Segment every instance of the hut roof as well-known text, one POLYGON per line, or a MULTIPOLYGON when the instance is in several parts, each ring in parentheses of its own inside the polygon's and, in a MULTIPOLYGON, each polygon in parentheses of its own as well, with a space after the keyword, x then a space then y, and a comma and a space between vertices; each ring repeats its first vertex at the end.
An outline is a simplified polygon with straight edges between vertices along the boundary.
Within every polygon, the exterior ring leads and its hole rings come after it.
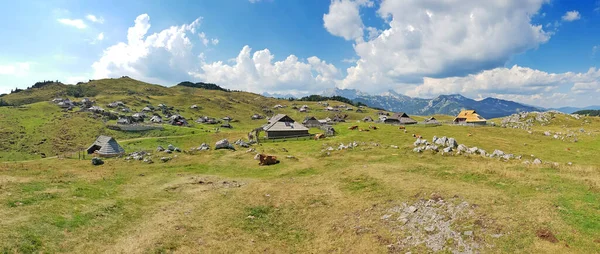
POLYGON ((417 123, 417 121, 409 117, 406 113, 402 112, 397 112, 399 113, 395 113, 390 117, 386 119, 395 119, 399 121, 400 123, 405 124, 412 124, 417 123))
POLYGON ((431 117, 425 120, 426 125, 427 124, 439 124, 438 120, 435 117, 431 117))
POLYGON ((269 123, 262 128, 266 131, 291 131, 295 130, 300 131, 305 131, 309 129, 297 122, 288 116, 284 114, 278 114, 270 119, 268 122, 269 123))
POLYGON ((111 156, 123 154, 125 151, 117 142, 113 137, 101 135, 96 140, 88 149, 88 152, 91 153, 96 152, 100 155, 111 156))
POLYGON ((127 118, 119 118, 117 121, 118 124, 129 124, 132 122, 127 118))
POLYGON ((468 123, 475 122, 483 122, 487 121, 486 119, 477 114, 478 113, 474 110, 462 110, 454 120, 455 122, 460 120, 464 121, 468 123))
POLYGON ((309 117, 305 117, 305 120, 304 118, 303 123, 308 123, 310 121, 318 121, 318 119, 317 119, 313 116, 307 116, 309 117))
POLYGON ((162 118, 159 116, 155 115, 149 120, 152 122, 158 123, 162 122, 162 118))

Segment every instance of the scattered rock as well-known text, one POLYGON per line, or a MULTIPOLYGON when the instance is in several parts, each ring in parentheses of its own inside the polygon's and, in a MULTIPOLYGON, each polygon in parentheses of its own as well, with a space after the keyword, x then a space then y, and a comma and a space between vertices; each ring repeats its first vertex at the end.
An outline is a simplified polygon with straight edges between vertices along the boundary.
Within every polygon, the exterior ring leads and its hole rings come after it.
POLYGON ((538 158, 536 158, 533 162, 534 165, 541 165, 542 163, 542 161, 538 158))
POLYGON ((409 213, 413 213, 417 211, 418 209, 418 208, 414 206, 411 206, 407 207, 405 210, 404 208, 404 212, 409 213))
POLYGON ((394 149, 399 149, 399 147, 395 145, 391 145, 390 147, 394 149))
POLYGON ((197 148, 195 149, 198 151, 203 151, 210 150, 210 146, 208 144, 204 143, 203 143, 197 148))
POLYGON ((162 147, 162 146, 158 146, 156 150, 158 152, 162 152, 166 150, 162 147))
POLYGON ((490 156, 491 157, 501 157, 505 155, 505 153, 503 151, 499 150, 496 149, 490 156))
POLYGON ((226 149, 235 150, 235 148, 231 145, 227 139, 222 139, 224 140, 217 141, 215 145, 215 150, 222 149, 226 149))
POLYGON ((92 166, 93 165, 95 166, 102 165, 104 164, 103 160, 99 159, 101 158, 95 157, 91 159, 92 166))
POLYGON ((143 161, 145 163, 150 164, 155 163, 149 158, 144 158, 143 161))
POLYGON ((444 153, 449 153, 453 151, 453 148, 449 146, 445 148, 442 150, 444 153))
POLYGON ((169 144, 167 150, 174 151, 175 151, 175 147, 171 144, 169 144))
POLYGON ((447 143, 446 141, 446 146, 454 148, 456 148, 458 145, 457 141, 453 138, 448 138, 447 143))
POLYGON ((171 157, 161 157, 160 160, 164 163, 165 163, 171 160, 171 157))

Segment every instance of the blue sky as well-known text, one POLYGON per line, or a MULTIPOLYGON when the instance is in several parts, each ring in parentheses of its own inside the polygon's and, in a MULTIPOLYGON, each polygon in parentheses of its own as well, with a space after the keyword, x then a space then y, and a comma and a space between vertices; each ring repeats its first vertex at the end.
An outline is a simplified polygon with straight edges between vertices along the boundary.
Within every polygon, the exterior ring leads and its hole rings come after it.
POLYGON ((166 85, 172 85, 184 80, 213 82, 228 88, 252 91, 301 95, 320 92, 333 87, 358 89, 375 95, 391 89, 411 96, 432 97, 442 94, 460 93, 473 98, 496 97, 542 106, 582 106, 599 104, 596 99, 600 93, 600 72, 596 69, 600 55, 600 4, 594 0, 488 0, 440 1, 358 0, 274 0, 126 1, 74 1, 70 0, 16 1, 0 1, 0 34, 0 93, 5 93, 16 87, 24 88, 40 80, 59 80, 67 83, 127 75, 144 81, 166 85))

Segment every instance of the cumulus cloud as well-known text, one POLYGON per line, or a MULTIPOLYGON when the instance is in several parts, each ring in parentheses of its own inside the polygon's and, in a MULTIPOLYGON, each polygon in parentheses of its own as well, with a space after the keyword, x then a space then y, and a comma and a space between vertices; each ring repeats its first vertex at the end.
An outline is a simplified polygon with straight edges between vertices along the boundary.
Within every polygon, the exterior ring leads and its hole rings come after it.
POLYGON ((196 29, 200 26, 201 18, 196 19, 192 23, 179 26, 173 26, 154 34, 147 35, 150 25, 150 17, 146 14, 142 14, 137 17, 134 22, 134 26, 128 29, 127 37, 127 41, 116 44, 105 49, 101 58, 92 65, 94 72, 93 79, 112 77, 117 77, 125 75, 151 82, 161 83, 176 82, 189 79, 188 70, 193 69, 196 59, 192 51, 193 45, 190 35, 196 34, 196 29))
POLYGON ((98 17, 94 15, 90 14, 88 14, 87 16, 86 14, 86 19, 94 23, 104 24, 102 23, 104 23, 104 19, 102 17, 98 17))
POLYGON ((62 18, 57 21, 65 25, 74 27, 80 29, 84 29, 88 26, 84 23, 84 21, 80 19, 72 19, 62 18))
POLYGON ((31 64, 26 62, 21 62, 23 63, 4 64, 0 64, 0 75, 9 75, 20 76, 25 75, 29 72, 31 64))
POLYGON ((340 74, 338 69, 334 66, 314 56, 309 58, 304 61, 293 55, 291 55, 281 61, 273 61, 275 57, 268 49, 260 50, 252 53, 252 49, 248 46, 244 46, 232 64, 227 64, 220 61, 211 63, 203 63, 200 72, 190 73, 195 77, 206 81, 224 85, 229 88, 255 92, 261 92, 265 91, 272 92, 300 93, 321 91, 327 87, 333 87, 340 74))
POLYGON ((581 82, 575 83, 571 89, 571 91, 577 94, 596 93, 600 93, 600 82, 598 81, 593 81, 589 82, 581 82))
POLYGON ((329 7, 329 12, 323 15, 324 26, 331 34, 342 37, 347 40, 356 40, 362 38, 364 26, 359 13, 359 7, 364 6, 372 6, 373 2, 366 0, 332 0, 331 4, 329 7))
POLYGON ((77 84, 79 82, 86 82, 90 79, 82 76, 73 76, 71 77, 67 77, 65 81, 65 84, 77 84))
POLYGON ((531 23, 531 17, 538 12, 545 0, 502 0, 482 1, 476 0, 454 1, 428 1, 410 0, 404 1, 382 0, 377 11, 389 28, 380 31, 374 28, 365 28, 358 13, 360 2, 354 1, 333 0, 329 12, 324 19, 326 28, 331 34, 356 41, 354 48, 359 59, 354 66, 347 69, 348 74, 341 84, 343 88, 367 88, 373 92, 386 90, 394 84, 419 82, 423 77, 437 77, 460 76, 502 66, 514 55, 536 47, 549 40, 551 34, 543 30, 542 26, 531 23), (365 30, 368 34, 366 41, 362 39, 365 30))
POLYGON ((591 67, 586 73, 575 73, 571 72, 561 73, 549 73, 542 71, 515 65, 510 68, 497 68, 461 77, 435 78, 424 78, 422 83, 405 92, 407 95, 419 97, 433 97, 443 94, 453 94, 458 93, 475 98, 488 96, 521 101, 530 103, 547 104, 555 103, 551 98, 555 99, 563 95, 572 98, 559 90, 569 90, 575 93, 580 94, 591 92, 600 92, 600 87, 598 81, 600 78, 600 70, 591 67))
POLYGON ((562 17, 563 22, 564 21, 571 22, 577 20, 579 20, 581 17, 579 12, 575 10, 571 11, 566 12, 562 17))

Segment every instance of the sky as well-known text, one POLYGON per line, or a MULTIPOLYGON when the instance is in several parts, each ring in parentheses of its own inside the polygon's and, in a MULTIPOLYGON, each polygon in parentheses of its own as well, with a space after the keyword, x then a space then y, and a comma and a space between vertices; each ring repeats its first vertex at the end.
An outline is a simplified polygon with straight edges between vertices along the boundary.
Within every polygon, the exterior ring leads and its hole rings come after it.
POLYGON ((379 94, 391 90, 414 97, 431 98, 443 94, 459 94, 476 99, 494 97, 545 107, 598 105, 600 94, 600 1, 594 0, 222 0, 185 0, 169 1, 135 0, 120 1, 30 0, 14 1, 0 0, 0 93, 7 93, 16 88, 25 88, 43 80, 56 80, 70 84, 96 79, 127 76, 147 82, 169 86, 185 81, 215 83, 226 88, 253 92, 300 95, 317 94, 329 88, 356 89, 372 94, 379 94))

